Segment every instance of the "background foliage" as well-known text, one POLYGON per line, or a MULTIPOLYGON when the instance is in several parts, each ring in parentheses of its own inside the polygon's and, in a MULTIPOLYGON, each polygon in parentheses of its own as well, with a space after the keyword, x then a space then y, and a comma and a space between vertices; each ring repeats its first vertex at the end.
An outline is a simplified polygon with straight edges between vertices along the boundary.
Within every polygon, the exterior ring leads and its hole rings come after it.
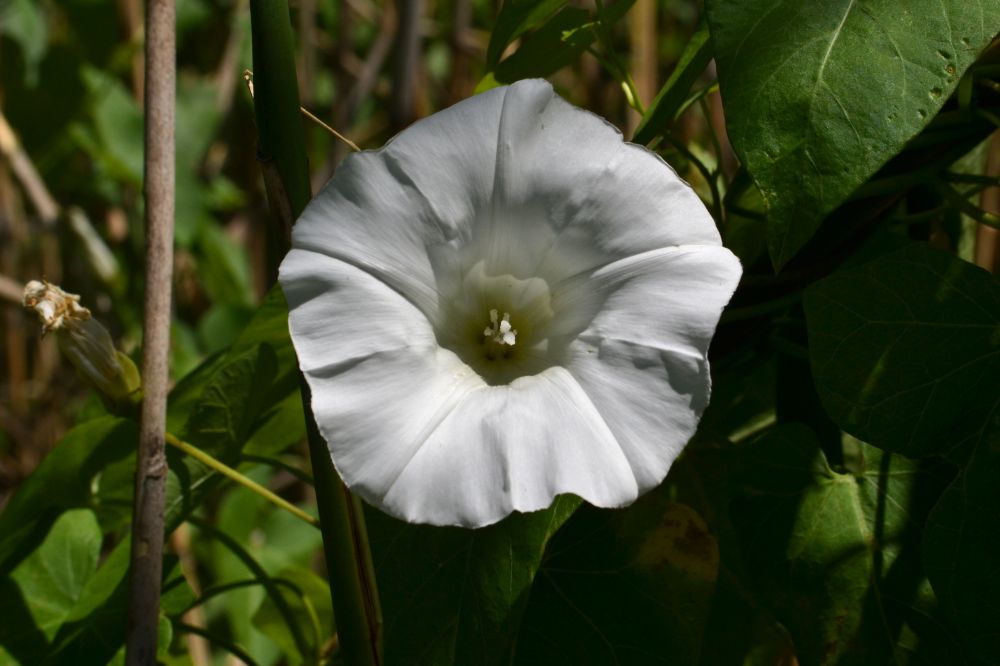
MULTIPOLYGON (((389 664, 1000 664, 1000 510, 1000 287, 996 280, 1000 202, 999 0, 918 0, 904 4, 797 0, 440 1, 300 0, 292 5, 301 104, 364 147, 377 147, 406 124, 482 89, 527 77, 548 76, 565 97, 612 120, 625 134, 659 152, 701 194, 746 273, 712 346, 714 397, 697 436, 663 485, 626 510, 604 512, 563 496, 548 510, 475 531, 407 525, 370 510, 368 520, 385 622, 385 658, 389 664), (416 54, 404 50, 407 34, 417 36, 416 54)), ((142 302, 142 32, 139 0, 0 0, 0 102, 16 141, 0 126, 0 287, 5 295, 0 415, 0 663, 99 664, 122 661, 136 424, 108 414, 17 304, 20 283, 43 276, 81 295, 127 353, 138 359, 142 302)), ((251 102, 241 74, 252 63, 248 7, 240 0, 182 0, 178 5, 177 248, 169 430, 315 516, 297 375, 281 293, 269 289, 275 270, 251 102)), ((160 657, 167 664, 310 664, 340 661, 319 530, 171 448, 160 657)), ((314 190, 349 150, 321 127, 304 120, 314 190)))

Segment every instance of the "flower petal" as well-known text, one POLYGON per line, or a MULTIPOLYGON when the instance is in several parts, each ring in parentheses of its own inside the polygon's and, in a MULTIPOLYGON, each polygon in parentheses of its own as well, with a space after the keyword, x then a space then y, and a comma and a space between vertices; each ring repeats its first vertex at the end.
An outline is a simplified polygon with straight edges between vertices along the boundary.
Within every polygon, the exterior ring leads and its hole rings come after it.
POLYGON ((426 318, 410 301, 387 285, 358 268, 328 256, 307 250, 292 249, 280 267, 280 279, 289 307, 289 324, 300 366, 307 376, 317 373, 330 374, 337 366, 367 358, 376 353, 405 348, 428 351, 437 348, 436 338, 426 318))
POLYGON ((347 484, 376 505, 428 435, 449 410, 454 408, 466 393, 485 384, 452 353, 439 348, 428 321, 414 305, 390 287, 350 264, 307 250, 292 250, 281 266, 281 280, 289 306, 289 324, 301 368, 312 392, 312 411, 341 476, 347 484))
POLYGON ((436 427, 389 489, 381 505, 386 511, 414 522, 479 527, 496 522, 514 510, 527 512, 546 508, 558 494, 573 493, 600 507, 617 507, 635 500, 638 488, 629 464, 601 417, 577 383, 563 368, 552 368, 538 375, 519 379, 507 386, 485 387, 467 394, 460 404, 436 427))
POLYGON ((720 237, 709 214, 696 194, 661 158, 641 146, 625 143, 619 131, 598 116, 575 107, 558 97, 546 81, 528 80, 508 87, 500 123, 493 202, 489 248, 497 263, 513 274, 546 275, 551 281, 616 260, 658 248, 676 245, 721 245, 720 237))
POLYGON ((412 125, 382 149, 349 155, 333 178, 306 208, 293 230, 293 246, 326 254, 360 267, 406 295, 434 322, 442 298, 451 298, 461 285, 461 277, 477 262, 486 257, 490 273, 542 277, 552 282, 612 261, 660 247, 684 244, 720 245, 718 232, 698 196, 656 155, 642 147, 623 142, 620 132, 606 121, 559 98, 545 80, 526 80, 470 98, 412 125))
POLYGON ((722 310, 735 290, 741 271, 738 260, 724 247, 678 247, 648 253, 600 269, 576 289, 579 301, 600 299, 599 311, 569 346, 564 364, 598 409, 628 459, 642 493, 661 483, 672 463, 695 432, 710 395, 708 348, 722 310))
POLYGON ((293 229, 293 246, 326 254, 357 266, 386 282, 412 300, 433 322, 436 318, 440 291, 451 292, 464 272, 456 248, 468 243, 473 222, 483 209, 487 211, 492 190, 496 140, 504 90, 500 88, 464 101, 416 123, 379 150, 350 154, 337 170, 333 178, 305 209, 293 229))

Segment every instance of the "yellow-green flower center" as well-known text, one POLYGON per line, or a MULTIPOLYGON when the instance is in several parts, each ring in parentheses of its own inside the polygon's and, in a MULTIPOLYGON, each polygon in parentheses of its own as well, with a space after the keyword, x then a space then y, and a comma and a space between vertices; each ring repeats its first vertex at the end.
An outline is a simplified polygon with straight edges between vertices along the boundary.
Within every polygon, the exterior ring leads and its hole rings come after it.
POLYGON ((437 333, 442 345, 452 350, 488 383, 493 385, 507 383, 521 376, 536 374, 552 364, 549 352, 548 327, 553 318, 550 288, 545 280, 533 277, 522 279, 509 274, 488 275, 484 263, 480 262, 465 274, 459 289, 442 308, 442 315, 437 327, 437 333))

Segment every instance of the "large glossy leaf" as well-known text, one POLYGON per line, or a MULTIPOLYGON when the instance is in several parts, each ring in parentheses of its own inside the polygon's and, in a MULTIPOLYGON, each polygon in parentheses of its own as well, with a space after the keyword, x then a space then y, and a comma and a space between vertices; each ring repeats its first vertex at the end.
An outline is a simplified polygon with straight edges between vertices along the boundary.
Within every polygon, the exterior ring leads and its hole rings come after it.
POLYGON ((826 410, 843 429, 879 447, 914 456, 947 454, 954 444, 949 436, 968 412, 983 404, 992 404, 1000 392, 1000 284, 985 271, 936 249, 916 244, 872 262, 834 274, 809 288, 805 298, 811 361, 817 388, 826 410))
POLYGON ((936 602, 920 565, 920 530, 931 503, 949 477, 947 465, 919 463, 860 443, 848 474, 831 471, 812 432, 804 426, 789 425, 771 433, 750 446, 731 514, 741 536, 744 561, 760 595, 791 633, 801 664, 967 663, 960 641, 935 613, 936 602))
POLYGON ((533 590, 518 639, 516 664, 586 665, 623 664, 697 664, 718 573, 719 553, 717 543, 702 517, 692 507, 671 501, 668 491, 650 493, 625 510, 611 511, 585 507, 578 511, 551 543, 533 590))
POLYGON ((548 510, 527 514, 515 514, 501 522, 483 529, 442 528, 404 523, 372 509, 366 513, 384 619, 386 663, 414 665, 477 664, 485 666, 509 663, 528 596, 548 540, 580 504, 579 499, 563 495, 548 510))
POLYGON ((813 235, 825 216, 862 184, 929 122, 956 86, 963 72, 1000 29, 1000 2, 996 0, 916 0, 906 3, 859 0, 706 0, 706 6, 713 39, 730 140, 767 201, 769 212, 768 246, 775 266, 783 266, 813 235))

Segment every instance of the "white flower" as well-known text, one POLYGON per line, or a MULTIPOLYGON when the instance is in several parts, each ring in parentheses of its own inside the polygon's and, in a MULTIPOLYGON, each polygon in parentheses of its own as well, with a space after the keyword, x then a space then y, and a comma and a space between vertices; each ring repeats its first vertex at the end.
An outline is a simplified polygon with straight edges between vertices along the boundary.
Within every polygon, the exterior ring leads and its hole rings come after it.
POLYGON ((301 367, 312 390, 312 409, 339 473, 350 489, 380 509, 411 522, 484 527, 512 512, 545 509, 557 494, 573 493, 600 507, 624 506, 660 483, 693 433, 711 394, 707 350, 719 317, 741 275, 740 263, 722 244, 712 219, 694 192, 657 155, 624 141, 603 119, 565 103, 545 81, 533 80, 487 91, 413 125, 380 150, 351 155, 299 218, 279 276, 290 307, 290 329, 301 367))

